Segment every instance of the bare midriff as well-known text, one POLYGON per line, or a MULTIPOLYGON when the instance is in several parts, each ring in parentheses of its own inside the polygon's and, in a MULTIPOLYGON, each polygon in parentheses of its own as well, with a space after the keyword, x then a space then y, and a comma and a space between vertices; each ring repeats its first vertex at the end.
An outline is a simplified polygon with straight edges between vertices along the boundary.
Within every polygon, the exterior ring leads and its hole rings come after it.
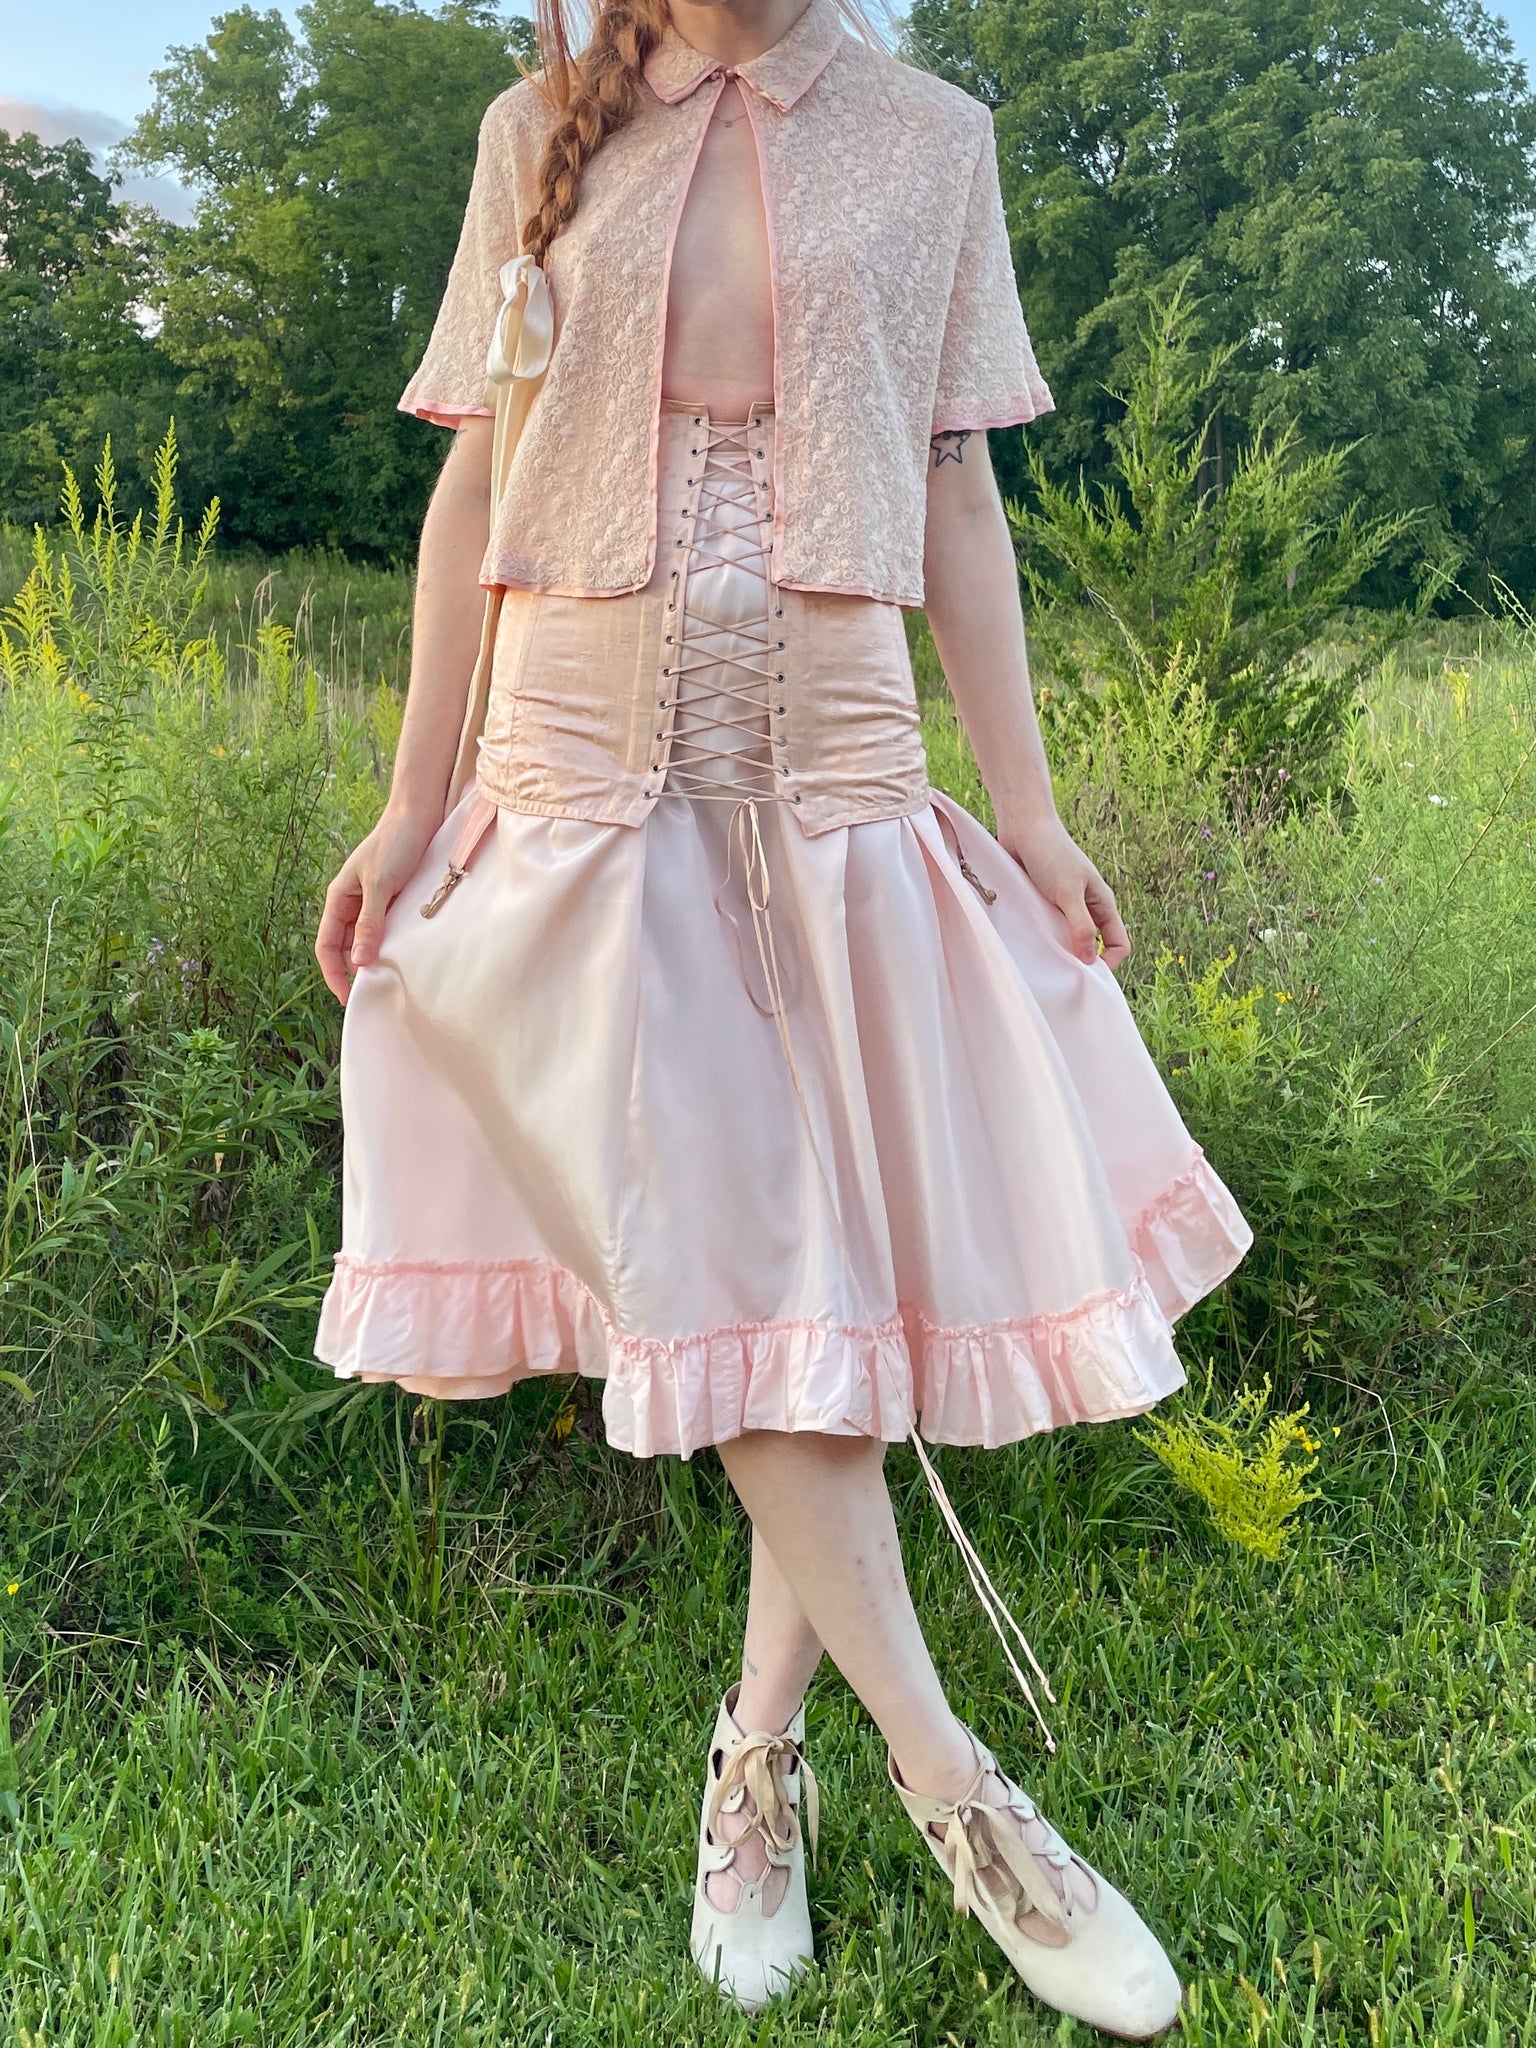
POLYGON ((667 289, 667 316, 662 371, 662 397, 702 405, 718 420, 744 420, 755 401, 772 402, 774 387, 774 339, 770 252, 757 149, 743 90, 737 79, 727 77, 706 130, 679 221, 667 289))

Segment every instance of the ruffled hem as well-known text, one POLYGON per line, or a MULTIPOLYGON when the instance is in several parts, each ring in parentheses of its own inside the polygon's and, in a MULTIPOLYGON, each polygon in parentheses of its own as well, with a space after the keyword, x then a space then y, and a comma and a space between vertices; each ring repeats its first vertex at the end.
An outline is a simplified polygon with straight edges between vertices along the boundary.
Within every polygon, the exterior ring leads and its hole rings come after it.
POLYGON ((691 1452, 756 1428, 903 1439, 915 1423, 930 1442, 995 1447, 1074 1423, 1103 1421, 1144 1413, 1186 1380, 1170 1334, 1173 1319, 1228 1277, 1253 1238, 1227 1190, 1198 1153, 1189 1169, 1135 1220, 1130 1235, 1137 1270, 1127 1288, 1095 1296, 1064 1312, 958 1327, 937 1325, 910 1303, 885 1323, 863 1326, 807 1321, 733 1325, 670 1341, 624 1334, 586 1284, 568 1270, 544 1261, 471 1262, 373 1261, 340 1253, 321 1313, 315 1355, 341 1378, 393 1382, 409 1392, 450 1400, 494 1398, 526 1378, 573 1371, 604 1382, 603 1415, 608 1443, 640 1457, 691 1452))
POLYGON ((1253 1231, 1230 1192, 1197 1145, 1190 1165, 1159 1197, 1131 1221, 1127 1235, 1163 1314, 1171 1324, 1219 1285, 1235 1270, 1254 1241, 1253 1231))

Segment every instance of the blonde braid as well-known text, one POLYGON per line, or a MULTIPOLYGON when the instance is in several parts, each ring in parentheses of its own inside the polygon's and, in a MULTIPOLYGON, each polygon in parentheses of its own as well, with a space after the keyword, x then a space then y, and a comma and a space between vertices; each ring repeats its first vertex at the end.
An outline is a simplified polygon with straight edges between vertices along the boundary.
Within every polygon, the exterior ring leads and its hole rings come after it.
POLYGON ((574 64, 575 81, 572 87, 563 23, 559 18, 558 1, 546 11, 546 0, 540 0, 541 31, 548 24, 546 76, 556 78, 556 101, 563 106, 562 117, 549 136, 541 166, 539 205, 522 225, 522 248, 543 266, 549 245, 576 214, 584 168, 610 135, 627 124, 634 114, 644 63, 658 43, 668 18, 665 0, 601 0, 589 43, 574 64))

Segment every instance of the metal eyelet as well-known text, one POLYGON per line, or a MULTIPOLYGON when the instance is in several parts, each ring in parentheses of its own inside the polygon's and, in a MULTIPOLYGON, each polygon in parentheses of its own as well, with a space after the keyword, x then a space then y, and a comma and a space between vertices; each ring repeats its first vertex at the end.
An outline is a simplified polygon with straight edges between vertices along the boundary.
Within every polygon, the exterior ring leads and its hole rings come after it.
POLYGON ((776 672, 775 679, 781 681, 785 679, 785 672, 776 672))
POLYGON ((786 642, 781 639, 777 643, 777 647, 781 650, 786 647, 786 642))
POLYGON ((782 766, 780 771, 782 775, 787 776, 791 773, 789 766, 787 765, 782 766))
POLYGON ((781 704, 776 707, 776 715, 782 716, 785 715, 786 710, 786 706, 781 704))
POLYGON ((797 804, 801 802, 801 794, 798 792, 794 792, 791 797, 791 801, 797 804))

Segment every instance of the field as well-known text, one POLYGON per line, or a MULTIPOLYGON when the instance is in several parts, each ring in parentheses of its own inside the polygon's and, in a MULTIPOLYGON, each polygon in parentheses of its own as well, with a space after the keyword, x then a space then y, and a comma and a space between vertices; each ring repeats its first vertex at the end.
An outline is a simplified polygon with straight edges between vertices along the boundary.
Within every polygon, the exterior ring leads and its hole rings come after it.
MULTIPOLYGON (((327 561, 215 565, 210 584, 165 539, 91 549, 11 615, 0 693, 0 1013, 6 1184, 0 1259, 0 1643, 0 2013, 22 2048, 350 2048, 411 2040, 469 2048, 694 2040, 987 2047, 1090 2039, 1031 2004, 948 1894, 885 1785, 881 1743, 830 1666, 810 1696, 810 1754, 823 1789, 817 1973, 783 2009, 754 2023, 716 2007, 685 1952, 703 1742, 738 1650, 747 1561, 742 1523, 714 1454, 647 1466, 605 1449, 592 1390, 547 1384, 469 1413, 330 1382, 306 1350, 337 1227, 336 1011, 309 956, 318 891, 377 807, 395 732, 408 581, 327 561)), ((919 1607, 956 1703, 1068 1836, 1144 1906, 1191 1985, 1183 2039, 1197 2045, 1536 2044, 1536 1250, 1536 642, 1517 620, 1428 630, 1372 673, 1325 792, 1303 807, 1261 782, 1234 803, 1216 782, 1207 712, 1171 689, 1138 730, 1052 731, 1062 811, 1116 885, 1137 947, 1123 984, 1186 1117, 1256 1228, 1257 1244, 1232 1282, 1181 1324, 1183 1484, 1133 1424, 1085 1429, 1004 1452, 936 1454, 959 1511, 1053 1675, 1060 1756, 1046 1760, 906 1448, 888 1457, 919 1607)), ((984 812, 973 768, 914 620, 934 779, 984 812)), ((0 597, 26 573, 13 535, 0 548, 0 597)))

